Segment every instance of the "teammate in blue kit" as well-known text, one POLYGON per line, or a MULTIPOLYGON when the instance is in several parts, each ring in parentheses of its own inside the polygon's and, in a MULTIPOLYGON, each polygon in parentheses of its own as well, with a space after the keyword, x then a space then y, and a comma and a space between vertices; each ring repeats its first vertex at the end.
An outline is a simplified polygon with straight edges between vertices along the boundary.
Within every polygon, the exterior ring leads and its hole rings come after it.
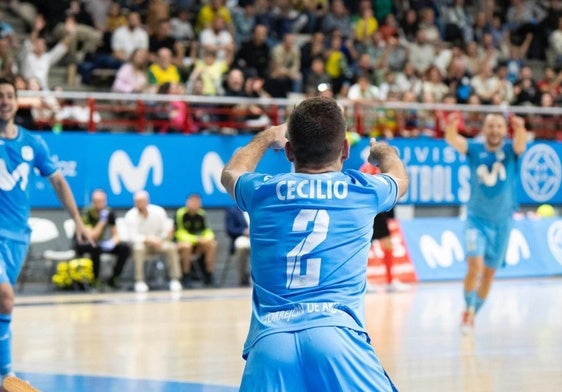
POLYGON ((10 328, 14 298, 14 287, 27 253, 31 231, 27 223, 30 211, 29 190, 32 171, 36 168, 42 176, 48 177, 58 197, 75 222, 78 239, 83 242, 91 242, 84 227, 72 193, 64 177, 58 170, 42 138, 32 134, 14 123, 14 117, 18 109, 17 92, 14 84, 6 79, 0 79, 0 375, 2 379, 2 391, 15 392, 37 391, 32 386, 14 375, 11 360, 11 332, 10 328))
POLYGON ((462 154, 466 155, 471 174, 470 185, 471 195, 467 205, 467 217, 465 225, 465 244, 468 268, 464 281, 464 295, 466 306, 462 319, 461 328, 463 333, 470 333, 474 325, 474 316, 480 309, 488 295, 496 270, 504 263, 511 229, 512 215, 519 207, 515 196, 518 176, 518 159, 526 148, 527 137, 523 118, 515 116, 511 117, 511 125, 513 129, 513 140, 506 140, 507 132, 507 122, 501 114, 488 114, 484 120, 481 139, 469 140, 458 133, 459 116, 450 116, 445 131, 445 140, 462 154))
POLYGON ((383 174, 375 175, 363 174, 356 170, 342 171, 343 161, 349 156, 349 144, 345 137, 346 123, 341 110, 334 99, 318 97, 305 100, 294 109, 287 124, 272 127, 256 135, 250 143, 236 152, 223 170, 222 182, 239 207, 250 214, 251 268, 253 283, 253 309, 249 333, 243 351, 246 364, 241 383, 240 391, 396 391, 395 387, 378 360, 365 329, 364 314, 364 296, 366 289, 366 270, 374 217, 378 212, 389 210, 406 191, 408 182, 407 173, 395 149, 384 143, 371 142, 369 161, 379 166, 383 174), (286 157, 294 164, 296 172, 274 175, 253 172, 268 148, 285 150, 286 157))

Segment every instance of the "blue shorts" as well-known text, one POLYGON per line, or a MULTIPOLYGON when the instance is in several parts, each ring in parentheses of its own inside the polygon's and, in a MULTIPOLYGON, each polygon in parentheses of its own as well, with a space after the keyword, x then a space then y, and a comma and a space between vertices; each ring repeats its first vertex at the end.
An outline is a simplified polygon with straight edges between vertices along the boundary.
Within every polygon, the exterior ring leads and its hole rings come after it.
POLYGON ((367 335, 347 328, 333 327, 316 327, 299 331, 276 333, 263 337, 250 349, 242 379, 240 391, 262 392, 271 391, 285 392, 306 391, 368 391, 389 392, 397 390, 380 363, 373 348, 368 341, 367 335))
POLYGON ((25 241, 19 241, 0 237, 0 284, 9 282, 13 285, 15 285, 22 267, 26 259, 29 243, 25 241))
POLYGON ((485 264, 488 268, 496 269, 504 265, 511 229, 511 219, 503 223, 494 223, 474 217, 468 217, 465 226, 465 249, 467 257, 482 256, 485 264))

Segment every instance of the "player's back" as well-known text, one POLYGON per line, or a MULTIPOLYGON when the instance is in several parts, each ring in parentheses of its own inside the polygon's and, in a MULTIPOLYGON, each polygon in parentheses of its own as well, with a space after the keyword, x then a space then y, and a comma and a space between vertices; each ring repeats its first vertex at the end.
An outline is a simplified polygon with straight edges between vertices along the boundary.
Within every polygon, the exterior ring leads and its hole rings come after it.
POLYGON ((254 281, 254 306, 263 328, 271 326, 287 329, 297 329, 312 324, 325 322, 349 326, 348 321, 362 328, 363 318, 363 296, 366 278, 366 266, 374 216, 380 211, 389 209, 394 205, 397 193, 396 183, 387 176, 370 176, 352 170, 346 173, 336 172, 317 174, 290 173, 272 177, 261 174, 246 174, 239 179, 236 190, 236 199, 241 208, 249 211, 252 254, 251 268, 254 281), (352 316, 353 320, 335 320, 337 312, 331 312, 329 306, 345 308, 346 317, 352 316), (332 304, 325 308, 317 304, 332 304), (289 317, 287 311, 294 312, 289 317))

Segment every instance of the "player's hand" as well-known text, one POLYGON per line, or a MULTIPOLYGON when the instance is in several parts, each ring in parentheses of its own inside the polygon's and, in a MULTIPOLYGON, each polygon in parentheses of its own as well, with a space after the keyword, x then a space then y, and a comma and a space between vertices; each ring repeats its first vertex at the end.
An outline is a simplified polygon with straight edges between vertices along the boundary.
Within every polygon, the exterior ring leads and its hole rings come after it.
POLYGON ((512 116, 510 119, 510 121, 511 125, 514 130, 523 129, 525 129, 525 122, 523 118, 519 116, 512 116))
POLYGON ((445 117, 445 133, 457 133, 460 123, 461 118, 460 113, 456 112, 454 112, 445 117))
POLYGON ((89 244, 93 246, 95 246, 95 242, 88 231, 86 229, 81 219, 80 219, 76 221, 75 222, 76 239, 79 244, 89 244))
POLYGON ((269 148, 276 150, 280 150, 284 149, 286 144, 288 140, 286 135, 287 131, 287 125, 288 124, 284 123, 279 125, 268 128, 265 132, 268 132, 269 142, 269 148))

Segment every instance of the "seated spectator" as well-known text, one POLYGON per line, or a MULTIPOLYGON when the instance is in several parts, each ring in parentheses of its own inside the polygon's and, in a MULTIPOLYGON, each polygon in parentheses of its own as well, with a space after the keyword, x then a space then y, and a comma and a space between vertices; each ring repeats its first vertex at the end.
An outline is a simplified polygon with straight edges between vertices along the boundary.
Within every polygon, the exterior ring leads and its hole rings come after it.
POLYGON ((305 94, 310 97, 315 96, 319 85, 324 84, 330 84, 331 80, 330 76, 326 73, 325 68, 324 60, 322 56, 316 56, 312 61, 310 72, 308 72, 305 80, 304 89, 305 94))
POLYGON ((185 42, 195 40, 195 35, 191 21, 191 14, 189 9, 181 7, 177 12, 175 16, 170 19, 170 35, 177 40, 185 42))
POLYGON ((546 66, 544 69, 542 78, 537 82, 537 86, 541 93, 549 93, 553 97, 554 101, 561 97, 562 93, 562 69, 560 69, 557 74, 555 70, 552 66, 546 66))
POLYGON ((472 41, 474 37, 473 27, 474 21, 471 14, 467 8, 464 0, 454 0, 453 3, 446 8, 444 13, 445 31, 450 34, 445 34, 444 39, 450 42, 461 40, 466 43, 472 41))
MULTIPOLYGON (((369 1, 362 0, 360 3, 359 19, 356 21, 355 26, 353 32, 353 38, 356 43, 363 43, 367 41, 371 37, 373 33, 379 29, 379 25, 377 20, 374 15, 374 12, 369 1)), ((383 37, 381 32, 381 37, 383 37)))
POLYGON ((165 83, 179 83, 181 79, 178 69, 173 63, 172 52, 167 47, 163 47, 158 50, 155 61, 148 68, 148 78, 149 84, 159 86, 165 83))
POLYGON ((562 67, 562 17, 559 17, 558 21, 558 25, 557 29, 550 33, 549 39, 549 43, 552 55, 551 62, 554 66, 562 67))
POLYGON ((245 69, 254 72, 263 78, 267 76, 270 59, 270 48, 267 42, 267 37, 268 31, 266 25, 256 24, 254 27, 252 36, 250 39, 243 41, 238 51, 237 51, 233 65, 241 69, 245 69))
MULTIPOLYGON (((484 120, 484 115, 481 111, 466 111, 463 115, 464 129, 462 133, 463 136, 470 138, 476 137, 480 132, 483 120, 484 120)), ((477 106, 482 104, 478 95, 474 94, 471 94, 468 99, 467 103, 468 105, 477 106)))
POLYGON ((165 48, 169 50, 171 55, 171 63, 177 66, 181 65, 185 56, 186 50, 184 43, 176 39, 171 35, 170 24, 170 20, 166 18, 158 21, 155 31, 149 35, 149 51, 152 62, 157 62, 159 55, 161 49, 165 48))
POLYGON ((355 102, 366 103, 377 101, 381 99, 381 93, 378 87, 371 83, 371 76, 368 74, 363 74, 358 77, 357 82, 350 86, 348 93, 347 98, 355 102))
POLYGON ((4 13, 0 10, 0 36, 7 39, 8 46, 11 48, 17 48, 19 45, 18 37, 14 30, 10 24, 4 20, 4 13))
POLYGON ((18 67, 15 55, 10 44, 9 38, 0 31, 0 77, 9 80, 13 80, 18 72, 18 67))
MULTIPOLYGON (((538 114, 532 113, 529 117, 529 124, 535 139, 544 140, 556 140, 559 134, 562 134, 562 129, 559 127, 562 123, 562 116, 559 114, 538 114)), ((540 108, 554 108, 554 99, 550 93, 546 92, 541 94, 540 108)))
POLYGON ((416 34, 416 39, 408 47, 408 60, 421 75, 426 72, 432 64, 435 57, 435 49, 433 45, 426 39, 426 34, 424 30, 419 30, 416 34))
POLYGON ((501 88, 500 81, 493 71, 492 67, 488 64, 484 64, 481 68, 480 72, 473 77, 471 81, 471 85, 474 93, 479 96, 480 100, 483 104, 490 104, 492 98, 494 94, 499 93, 501 88))
POLYGON ((182 287, 179 281, 181 273, 178 257, 177 245, 172 241, 173 235, 173 225, 169 225, 169 220, 165 210, 161 207, 150 203, 148 191, 137 191, 134 196, 134 204, 136 205, 125 214, 125 220, 128 230, 133 251, 133 260, 135 268, 135 281, 134 290, 137 292, 147 292, 149 288, 145 281, 144 265, 148 255, 161 255, 165 256, 168 272, 170 279, 169 287, 171 291, 181 291, 182 287))
POLYGON ((270 66, 271 69, 266 89, 273 97, 280 98, 285 98, 289 92, 302 92, 302 76, 300 72, 300 51, 296 43, 294 34, 286 34, 283 38, 282 42, 275 46, 272 50, 270 66))
POLYGON ((226 211, 225 220, 226 231, 231 241, 230 253, 235 255, 238 264, 239 272, 239 286, 250 286, 250 280, 249 266, 250 250, 249 227, 249 218, 247 214, 242 211, 236 206, 228 208, 226 211))
POLYGON ((189 77, 186 88, 186 92, 189 93, 193 90, 193 84, 199 79, 202 83, 202 95, 211 96, 223 95, 223 87, 222 89, 223 76, 227 71, 229 67, 226 61, 217 59, 215 51, 209 49, 204 51, 203 59, 199 59, 195 61, 193 69, 189 77))
POLYGON ((352 38, 351 21, 348 9, 347 9, 343 0, 332 0, 330 11, 324 16, 322 23, 321 30, 326 36, 330 35, 334 31, 339 31, 344 39, 352 38))
POLYGON ((65 26, 67 34, 51 49, 47 51, 47 43, 40 35, 46 24, 42 15, 38 15, 36 19, 31 33, 29 39, 25 41, 22 56, 21 73, 25 79, 36 78, 39 82, 42 88, 46 89, 50 88, 48 78, 51 67, 55 64, 65 55, 68 50, 68 44, 72 37, 75 31, 75 26, 72 21, 68 21, 65 26))
POLYGON ((436 102, 441 102, 444 96, 449 93, 449 87, 443 82, 441 74, 439 70, 436 66, 431 66, 426 72, 425 80, 421 83, 421 93, 422 97, 427 94, 431 94, 436 102))
MULTIPOLYGON (((51 95, 42 96, 38 95, 34 96, 22 96, 18 97, 18 111, 16 116, 18 123, 28 129, 41 129, 52 124, 52 121, 60 108, 57 99, 51 95)), ((49 91, 42 88, 38 80, 33 77, 27 80, 20 76, 16 78, 18 87, 18 91, 26 90, 31 91, 49 91)))
POLYGON ((149 85, 148 80, 148 53, 146 49, 139 48, 132 53, 130 60, 122 65, 118 70, 112 86, 112 91, 122 93, 145 93, 149 85))
POLYGON ((529 66, 525 66, 521 68, 519 79, 514 85, 513 89, 514 95, 514 105, 540 105, 540 92, 538 88, 537 84, 533 76, 532 70, 529 66))
MULTIPOLYGON (((322 57, 325 50, 325 35, 321 32, 317 32, 311 35, 310 40, 306 41, 300 48, 301 54, 301 72, 303 76, 303 80, 306 82, 308 75, 311 71, 312 64, 315 58, 322 57)), ((306 87, 305 90, 306 93, 306 87)))
POLYGON ((232 12, 232 16, 235 34, 234 35, 235 43, 238 48, 241 44, 241 43, 250 39, 251 39, 256 22, 255 13, 255 9, 254 5, 252 1, 247 1, 242 4, 237 6, 232 12))
MULTIPOLYGON (((197 130, 189 113, 187 101, 177 99, 177 100, 167 101, 162 103, 158 112, 156 118, 161 120, 165 120, 165 124, 161 126, 158 126, 158 133, 179 133, 188 134, 195 133, 197 130)), ((178 83, 165 82, 159 86, 157 93, 167 95, 184 95, 185 93, 184 86, 178 83)))
POLYGON ((200 8, 197 16, 196 23, 196 33, 201 33, 205 29, 211 27, 213 20, 218 16, 224 21, 226 29, 233 34, 232 16, 229 9, 225 5, 225 0, 210 0, 207 4, 200 8))
POLYGON ((116 256, 116 260, 111 277, 107 280, 107 284, 115 289, 119 287, 118 279, 121 274, 131 252, 130 246, 126 243, 122 242, 117 231, 115 214, 107 205, 107 195, 102 189, 95 189, 91 195, 91 205, 83 211, 82 218, 87 231, 94 242, 94 244, 74 242, 74 248, 78 256, 82 256, 88 254, 93 263, 93 272, 96 286, 100 284, 100 258, 101 254, 111 254, 116 256))
POLYGON ((442 39, 441 34, 437 26, 435 12, 432 8, 428 7, 420 10, 420 14, 419 31, 423 31, 426 42, 434 44, 442 39))
POLYGON ((184 286, 188 287, 192 262, 191 257, 193 253, 204 256, 206 269, 204 272, 204 284, 208 286, 214 284, 213 275, 217 246, 214 233, 208 223, 206 213, 201 204, 201 197, 197 194, 192 194, 187 197, 185 206, 177 210, 175 216, 175 239, 176 239, 182 266, 184 286))
POLYGON ((149 50, 149 38, 148 33, 142 28, 140 14, 135 11, 131 11, 127 17, 127 25, 117 28, 111 35, 111 54, 99 54, 92 59, 79 64, 78 70, 81 76, 82 83, 89 84, 92 72, 96 69, 105 69, 118 70, 124 62, 128 61, 134 50, 139 48, 149 50))
POLYGON ((199 43, 203 52, 209 50, 215 51, 218 60, 226 61, 229 65, 233 61, 234 55, 234 40, 232 34, 227 30, 224 19, 217 15, 213 20, 211 26, 200 32, 199 39, 199 43))

